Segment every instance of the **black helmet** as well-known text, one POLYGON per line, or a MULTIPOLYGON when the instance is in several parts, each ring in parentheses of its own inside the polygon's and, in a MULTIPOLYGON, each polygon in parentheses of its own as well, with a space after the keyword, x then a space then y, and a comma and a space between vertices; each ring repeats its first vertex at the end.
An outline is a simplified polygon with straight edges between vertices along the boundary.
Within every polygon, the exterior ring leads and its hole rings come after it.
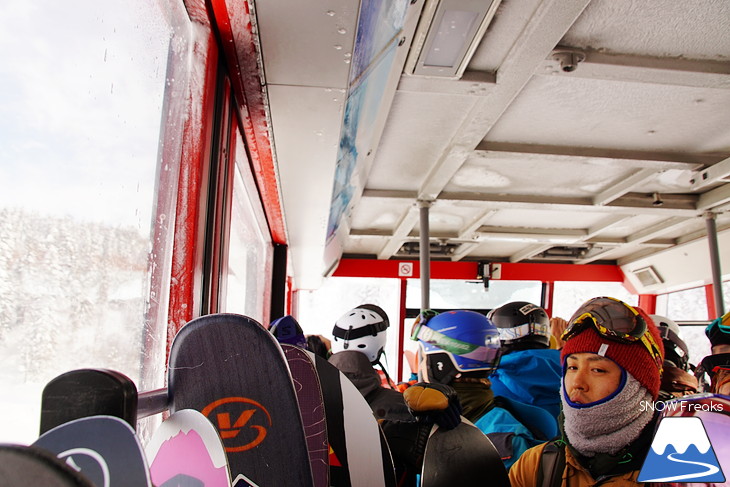
POLYGON ((544 349, 550 347, 550 324, 548 315, 544 309, 531 303, 523 301, 515 301, 494 309, 487 315, 497 327, 500 335, 500 340, 503 354, 526 349, 544 349))

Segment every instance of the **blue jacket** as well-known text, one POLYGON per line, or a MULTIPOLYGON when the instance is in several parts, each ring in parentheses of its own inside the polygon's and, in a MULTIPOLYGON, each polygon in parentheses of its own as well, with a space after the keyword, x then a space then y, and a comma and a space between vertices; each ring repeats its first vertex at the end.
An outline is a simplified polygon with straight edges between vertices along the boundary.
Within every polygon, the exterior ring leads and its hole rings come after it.
POLYGON ((561 405, 560 393, 562 372, 559 350, 545 349, 532 349, 513 352, 502 356, 499 366, 490 378, 495 396, 500 396, 543 408, 557 420, 561 405))
POLYGON ((495 407, 478 419, 474 424, 488 436, 500 454, 505 467, 509 469, 516 460, 528 449, 554 438, 558 435, 558 425, 554 418, 542 408, 522 403, 503 397, 495 397, 495 407))

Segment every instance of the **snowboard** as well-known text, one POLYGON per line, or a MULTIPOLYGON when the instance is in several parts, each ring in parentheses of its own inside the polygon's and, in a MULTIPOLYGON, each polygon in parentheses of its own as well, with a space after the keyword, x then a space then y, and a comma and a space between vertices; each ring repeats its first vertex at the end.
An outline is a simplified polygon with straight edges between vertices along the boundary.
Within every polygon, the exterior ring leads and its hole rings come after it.
POLYGON ((233 485, 237 487, 248 485, 260 487, 293 485, 312 486, 313 482, 305 436, 296 395, 285 356, 277 341, 262 325, 245 316, 233 314, 213 314, 197 318, 184 325, 173 340, 170 351, 168 369, 168 390, 171 414, 183 409, 197 409, 216 426, 227 453, 233 485))
POLYGON ((152 486, 144 452, 139 440, 131 426, 125 421, 116 417, 99 415, 77 419, 51 429, 39 437, 32 446, 44 449, 52 453, 89 479, 97 487, 137 487, 152 486))
POLYGON ((55 427, 76 419, 90 416, 103 415, 113 416, 123 419, 135 429, 137 410, 137 390, 132 380, 119 372, 103 369, 80 369, 67 372, 51 380, 44 388, 42 393, 40 431, 41 435, 55 427))
POLYGON ((451 430, 445 430, 439 429, 438 425, 434 425, 426 444, 421 477, 421 487, 481 486, 487 483, 491 486, 500 487, 509 487, 510 484, 506 470, 499 454, 494 446, 484 433, 462 416, 462 422, 455 428, 451 430))
POLYGON ((353 383, 333 365, 323 358, 307 352, 313 359, 321 382, 327 420, 327 430, 330 447, 330 485, 334 487, 367 487, 396 486, 396 481, 392 458, 384 436, 367 402, 353 383))
POLYGON ((314 364, 307 351, 295 346, 281 343, 284 352, 291 372, 302 418, 308 449, 314 483, 316 487, 329 487, 329 457, 325 411, 321 387, 314 364))
POLYGON ((0 445, 0 486, 27 486, 62 487, 94 487, 92 482, 48 451, 35 447, 20 445, 0 445))
POLYGON ((217 431, 210 421, 197 410, 185 409, 176 412, 163 421, 150 440, 145 449, 149 464, 151 478, 154 485, 158 487, 178 486, 183 487, 231 487, 231 480, 226 453, 217 431))

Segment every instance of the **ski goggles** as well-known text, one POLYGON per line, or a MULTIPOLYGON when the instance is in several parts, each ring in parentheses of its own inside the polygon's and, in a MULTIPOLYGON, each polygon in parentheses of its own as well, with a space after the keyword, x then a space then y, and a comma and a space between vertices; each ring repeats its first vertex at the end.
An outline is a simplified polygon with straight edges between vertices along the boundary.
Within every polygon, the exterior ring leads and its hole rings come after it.
POLYGON ((435 346, 442 350, 467 359, 482 362, 491 363, 499 358, 501 354, 499 346, 499 335, 496 334, 486 337, 486 341, 483 345, 466 342, 446 335, 427 326, 429 320, 438 314, 431 310, 426 310, 417 317, 412 328, 411 335, 411 339, 420 341, 427 344, 435 346))
POLYGON ((428 309, 421 312, 416 318, 412 326, 410 338, 415 341, 419 339, 418 336, 422 327, 432 318, 439 313, 433 310, 428 309))
POLYGON ((531 335, 539 335, 549 337, 550 335, 550 330, 548 325, 536 323, 527 323, 511 328, 500 328, 498 329, 500 340, 507 342, 513 341, 531 335))
POLYGON ((569 340, 587 328, 592 327, 597 331, 599 335, 610 340, 626 343, 640 342, 647 350, 661 372, 662 370, 663 357, 659 347, 649 331, 645 320, 635 308, 617 299, 609 297, 599 297, 590 300, 582 305, 571 318, 567 327, 560 338, 564 341, 569 340))

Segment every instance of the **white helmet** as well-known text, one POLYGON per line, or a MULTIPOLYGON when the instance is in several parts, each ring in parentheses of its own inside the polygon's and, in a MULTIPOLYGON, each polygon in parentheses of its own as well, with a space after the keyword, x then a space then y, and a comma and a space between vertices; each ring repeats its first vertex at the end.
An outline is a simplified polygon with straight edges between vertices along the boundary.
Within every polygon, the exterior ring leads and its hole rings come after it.
POLYGON ((650 317, 658 327, 667 327, 678 336, 680 335, 680 330, 679 326, 676 322, 669 318, 663 316, 657 315, 649 315, 650 317))
POLYGON ((649 315, 657 326, 664 345, 665 353, 664 361, 669 365, 677 367, 686 371, 689 367, 689 351, 687 346, 680 336, 680 327, 676 322, 669 318, 658 315, 649 315))
POLYGON ((332 352, 336 353, 344 350, 352 350, 359 351, 366 355, 371 363, 377 363, 384 349, 386 342, 386 331, 389 325, 388 317, 380 307, 370 304, 364 304, 349 311, 336 321, 333 331, 332 352))

